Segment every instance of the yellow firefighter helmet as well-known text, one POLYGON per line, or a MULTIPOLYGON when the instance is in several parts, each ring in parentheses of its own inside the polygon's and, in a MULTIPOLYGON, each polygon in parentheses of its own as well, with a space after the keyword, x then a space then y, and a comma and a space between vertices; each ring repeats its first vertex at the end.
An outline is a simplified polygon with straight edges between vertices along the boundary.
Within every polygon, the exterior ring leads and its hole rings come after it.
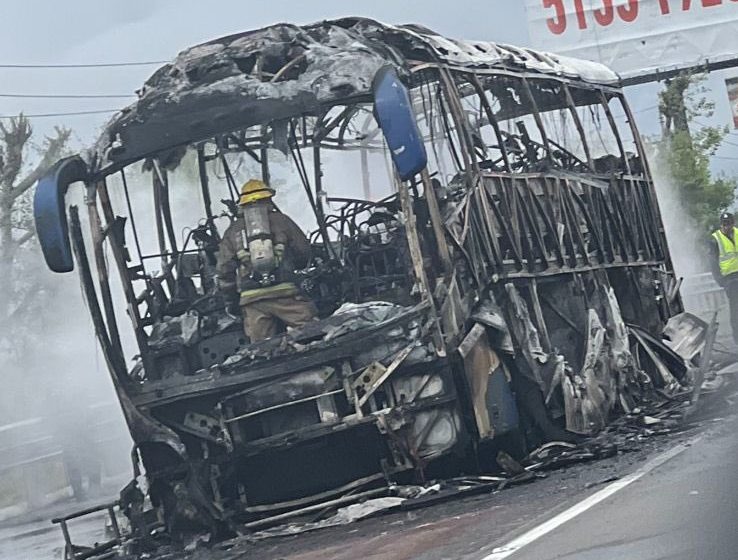
POLYGON ((239 205, 245 205, 260 200, 273 197, 274 195, 274 190, 269 187, 262 181, 258 179, 251 179, 242 185, 239 201, 239 205))

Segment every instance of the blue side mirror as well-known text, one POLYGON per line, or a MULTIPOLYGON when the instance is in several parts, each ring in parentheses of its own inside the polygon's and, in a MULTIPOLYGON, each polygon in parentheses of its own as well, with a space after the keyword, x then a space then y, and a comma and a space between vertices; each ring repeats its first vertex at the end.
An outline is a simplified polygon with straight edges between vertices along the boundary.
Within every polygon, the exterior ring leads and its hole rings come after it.
POLYGON ((401 81, 392 67, 387 66, 379 70, 374 78, 372 88, 374 95, 374 109, 375 117, 386 139, 394 163, 400 177, 404 181, 410 179, 426 167, 427 163, 427 155, 424 143, 419 131, 407 88, 401 81))
POLYGON ((37 234, 47 266, 54 272, 71 272, 74 268, 74 264, 68 231, 65 200, 66 191, 71 183, 86 180, 88 173, 87 166, 79 156, 73 156, 59 161, 38 181, 34 195, 34 219, 37 234))

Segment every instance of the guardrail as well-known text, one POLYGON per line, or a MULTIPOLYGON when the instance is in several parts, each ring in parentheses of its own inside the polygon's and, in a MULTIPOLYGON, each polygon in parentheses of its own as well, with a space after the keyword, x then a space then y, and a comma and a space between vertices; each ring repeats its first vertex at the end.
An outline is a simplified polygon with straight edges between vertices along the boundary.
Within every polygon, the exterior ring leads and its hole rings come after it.
POLYGON ((119 555, 112 550, 121 543, 122 535, 116 516, 116 508, 119 508, 119 502, 112 502, 91 507, 60 517, 52 519, 52 524, 58 524, 62 531, 65 542, 64 556, 64 560, 86 560, 93 557, 104 558, 113 558, 119 555), (95 513, 100 511, 107 511, 108 517, 114 536, 112 539, 101 543, 97 543, 90 547, 73 544, 69 528, 69 521, 95 513), (104 555, 107 551, 110 554, 104 555))
POLYGON ((718 312, 719 335, 722 339, 731 337, 729 310, 727 298, 724 290, 713 278, 710 272, 685 277, 681 290, 682 299, 686 310, 707 321, 711 320, 714 313, 718 312))
POLYGON ((685 278, 681 288, 681 294, 686 306, 692 313, 701 313, 710 314, 716 311, 721 311, 726 310, 728 304, 724 289, 717 284, 710 273, 704 273, 685 278))

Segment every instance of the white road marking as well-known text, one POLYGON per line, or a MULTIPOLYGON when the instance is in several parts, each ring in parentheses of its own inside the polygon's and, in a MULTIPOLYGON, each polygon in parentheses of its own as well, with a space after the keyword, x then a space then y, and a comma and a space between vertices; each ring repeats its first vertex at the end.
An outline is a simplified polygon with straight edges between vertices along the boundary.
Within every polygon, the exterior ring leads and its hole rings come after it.
POLYGON ((611 484, 559 514, 516 538, 504 545, 495 549, 481 560, 502 560, 511 556, 524 547, 558 528, 558 527, 571 520, 635 482, 647 474, 675 457, 686 450, 700 438, 698 437, 684 444, 676 446, 651 460, 638 470, 611 484))

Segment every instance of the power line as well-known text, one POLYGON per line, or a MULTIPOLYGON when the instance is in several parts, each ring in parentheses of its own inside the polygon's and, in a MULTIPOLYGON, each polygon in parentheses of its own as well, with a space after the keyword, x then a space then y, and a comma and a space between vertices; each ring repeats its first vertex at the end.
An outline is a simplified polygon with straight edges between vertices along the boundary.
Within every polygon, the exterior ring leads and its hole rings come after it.
MULTIPOLYGON (((694 122, 704 128, 720 128, 718 127, 712 126, 705 123, 701 121, 699 121, 695 119, 694 122)), ((722 139, 720 143, 723 144, 738 147, 738 144, 722 139)), ((727 135, 738 134, 738 133, 729 131, 728 130, 727 135)), ((721 159, 727 159, 725 158, 718 158, 721 159)))
POLYGON ((653 105, 655 106, 650 106, 636 111, 632 111, 633 114, 639 114, 645 112, 654 110, 659 108, 659 105, 653 105))
POLYGON ((141 62, 128 62, 106 63, 72 64, 0 64, 0 68, 27 69, 59 69, 82 68, 98 68, 113 67, 136 66, 157 65, 166 64, 172 61, 143 61, 141 62))
MULTIPOLYGON (((108 109, 106 110, 80 111, 76 112, 45 113, 39 114, 26 114, 23 116, 30 118, 62 117, 68 116, 89 115, 95 114, 114 113, 118 111, 118 109, 108 109)), ((20 115, 0 115, 0 119, 9 119, 16 118, 20 115)))
POLYGON ((28 98, 51 99, 87 99, 110 98, 127 98, 136 97, 136 94, 28 94, 6 93, 0 93, 0 98, 28 98))

